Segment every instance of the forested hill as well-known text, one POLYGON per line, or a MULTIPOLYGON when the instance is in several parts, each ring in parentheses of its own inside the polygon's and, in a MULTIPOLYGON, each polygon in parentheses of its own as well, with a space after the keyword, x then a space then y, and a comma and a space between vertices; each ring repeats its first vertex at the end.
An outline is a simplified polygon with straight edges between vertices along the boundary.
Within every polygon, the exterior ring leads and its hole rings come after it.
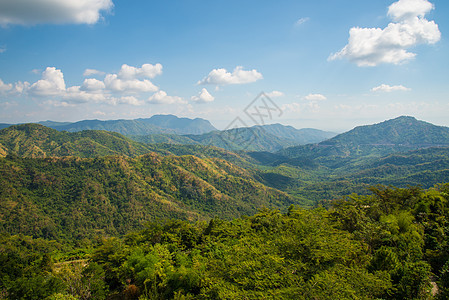
POLYGON ((8 156, 0 160, 0 231, 12 234, 21 233, 37 237, 77 239, 99 235, 113 236, 123 234, 129 230, 141 228, 145 222, 159 218, 175 218, 187 220, 207 219, 216 216, 228 218, 254 214, 262 207, 284 208, 294 202, 292 197, 280 191, 265 186, 254 180, 250 172, 221 159, 201 159, 194 156, 161 156, 153 153, 134 158, 114 156, 87 159, 73 157, 57 158, 22 158, 15 156, 8 156))
POLYGON ((396 118, 372 125, 360 126, 330 139, 316 144, 286 148, 278 153, 291 158, 300 157, 318 158, 321 157, 345 157, 380 156, 396 152, 430 147, 443 146, 449 146, 449 127, 438 126, 406 116, 396 118))
POLYGON ((58 131, 38 124, 24 124, 22 125, 16 125, 0 130, 0 156, 5 156, 8 154, 15 154, 24 157, 74 156, 83 157, 90 157, 110 155, 120 155, 135 156, 144 154, 150 152, 149 148, 145 145, 131 140, 115 132, 99 131, 84 131, 71 133, 58 131))

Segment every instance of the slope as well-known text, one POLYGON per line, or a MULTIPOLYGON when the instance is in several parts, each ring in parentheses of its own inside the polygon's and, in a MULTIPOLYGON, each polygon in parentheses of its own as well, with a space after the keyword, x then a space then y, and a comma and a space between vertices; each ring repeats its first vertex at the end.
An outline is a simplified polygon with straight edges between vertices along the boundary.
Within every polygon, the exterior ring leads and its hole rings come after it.
POLYGON ((85 131, 73 133, 62 132, 37 124, 25 124, 23 125, 16 125, 0 130, 0 156, 4 156, 8 153, 26 157, 70 156, 89 157, 111 155, 121 155, 134 156, 143 154, 149 152, 149 149, 144 145, 131 140, 117 133, 102 131, 85 131))
POLYGON ((75 239, 92 238, 96 236, 115 236, 143 226, 147 221, 162 218, 174 218, 192 220, 204 219, 216 216, 228 218, 252 214, 262 207, 284 208, 294 202, 293 198, 282 192, 265 186, 255 180, 250 172, 221 159, 201 159, 194 156, 162 156, 152 153, 134 158, 118 156, 90 158, 67 157, 61 158, 21 158, 17 156, 9 156, 0 159, 0 231, 15 234, 19 233, 52 239, 75 239))
POLYGON ((449 146, 449 127, 437 126, 423 121, 419 121, 412 117, 403 116, 395 119, 385 121, 377 124, 357 127, 352 130, 325 141, 315 144, 293 147, 281 150, 278 154, 291 158, 305 158, 312 159, 325 165, 334 168, 340 167, 355 159, 364 159, 368 157, 380 157, 391 153, 400 152, 429 147, 444 146, 449 146))

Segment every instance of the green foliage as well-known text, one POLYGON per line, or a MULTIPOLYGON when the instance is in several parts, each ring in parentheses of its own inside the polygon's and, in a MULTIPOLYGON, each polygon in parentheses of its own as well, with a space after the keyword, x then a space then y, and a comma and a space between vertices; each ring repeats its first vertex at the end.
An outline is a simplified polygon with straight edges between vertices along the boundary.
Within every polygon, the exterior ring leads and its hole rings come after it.
POLYGON ((202 159, 192 156, 173 157, 169 156, 163 157, 152 153, 137 158, 115 157, 106 157, 86 159, 68 157, 64 158, 31 159, 12 156, 0 159, 0 232, 19 233, 51 239, 63 239, 74 240, 93 239, 97 236, 117 236, 140 228, 148 221, 160 218, 173 218, 195 220, 216 216, 227 218, 237 217, 243 214, 253 214, 261 207, 286 207, 294 201, 289 195, 265 186, 255 180, 251 172, 219 159, 202 159))

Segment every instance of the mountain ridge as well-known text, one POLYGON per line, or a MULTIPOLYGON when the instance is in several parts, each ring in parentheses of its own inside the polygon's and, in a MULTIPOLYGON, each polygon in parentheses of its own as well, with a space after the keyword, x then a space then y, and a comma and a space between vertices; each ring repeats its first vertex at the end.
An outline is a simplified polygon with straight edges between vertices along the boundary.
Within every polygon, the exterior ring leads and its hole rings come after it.
POLYGON ((449 127, 439 126, 408 116, 402 116, 371 125, 358 126, 351 130, 319 143, 301 146, 290 147, 280 150, 278 154, 291 158, 305 157, 315 159, 352 158, 370 156, 375 156, 379 157, 391 153, 438 146, 449 146, 449 127))

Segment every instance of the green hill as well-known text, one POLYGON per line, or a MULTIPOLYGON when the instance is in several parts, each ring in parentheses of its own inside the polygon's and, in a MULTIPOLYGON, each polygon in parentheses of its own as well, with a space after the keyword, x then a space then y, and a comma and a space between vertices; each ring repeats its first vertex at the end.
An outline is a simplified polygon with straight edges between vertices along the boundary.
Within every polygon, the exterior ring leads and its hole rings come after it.
POLYGON ((417 120, 412 117, 403 116, 395 119, 389 120, 376 124, 356 127, 354 129, 330 139, 316 144, 292 147, 281 150, 278 154, 291 158, 305 158, 312 159, 325 165, 335 168, 339 167, 351 160, 360 158, 364 159, 368 157, 379 157, 397 152, 402 152, 417 149, 440 146, 449 146, 449 127, 438 126, 422 121, 417 120))
POLYGON ((8 156, 0 159, 0 232, 21 233, 37 237, 77 239, 99 235, 118 235, 132 229, 141 228, 145 222, 159 218, 176 218, 188 220, 204 219, 216 216, 227 218, 253 214, 263 206, 270 207, 284 208, 293 203, 293 198, 282 192, 265 186, 255 180, 250 172, 221 159, 203 159, 193 156, 162 156, 152 153, 134 158, 115 156, 92 158, 69 157, 61 158, 22 158, 15 156, 8 156))
POLYGON ((174 115, 167 114, 169 115, 154 115, 150 118, 144 118, 135 120, 147 124, 151 124, 163 128, 172 130, 178 134, 202 134, 217 130, 208 120, 197 118, 193 119, 185 118, 180 118, 174 115))
POLYGON ((24 124, 22 125, 16 125, 0 130, 0 156, 4 156, 9 153, 18 155, 24 157, 72 156, 89 157, 111 155, 118 155, 137 156, 151 151, 144 145, 131 140, 117 133, 104 131, 84 131, 72 133, 62 132, 37 124, 24 124))

